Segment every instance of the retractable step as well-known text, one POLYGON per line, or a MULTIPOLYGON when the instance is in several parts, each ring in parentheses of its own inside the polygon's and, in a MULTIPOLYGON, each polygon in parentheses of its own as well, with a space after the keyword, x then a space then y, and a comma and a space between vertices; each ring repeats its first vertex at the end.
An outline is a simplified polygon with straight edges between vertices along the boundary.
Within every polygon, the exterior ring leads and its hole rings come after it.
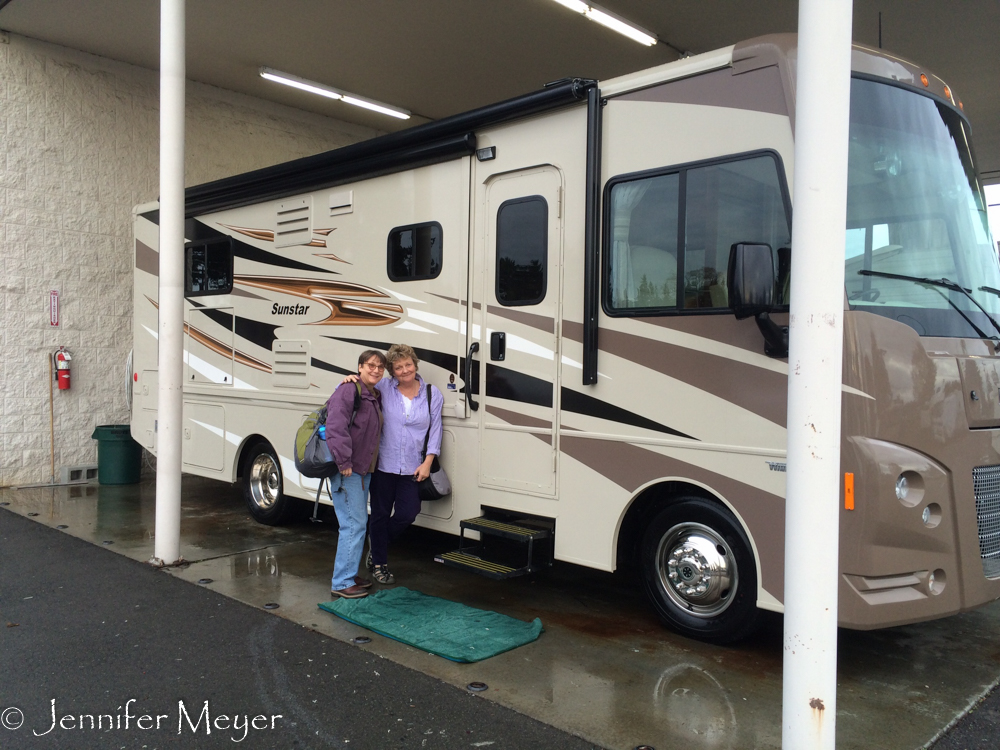
POLYGON ((494 509, 484 509, 484 515, 460 521, 461 535, 459 549, 434 557, 435 561, 451 567, 462 568, 493 579, 505 579, 536 572, 552 565, 553 553, 554 520, 512 513, 494 509), (466 530, 478 532, 480 536, 479 543, 466 539, 466 530))
POLYGON ((476 548, 465 548, 460 550, 444 553, 435 557, 435 561, 450 567, 462 568, 490 578, 500 580, 530 573, 526 568, 515 568, 486 560, 475 555, 476 548))

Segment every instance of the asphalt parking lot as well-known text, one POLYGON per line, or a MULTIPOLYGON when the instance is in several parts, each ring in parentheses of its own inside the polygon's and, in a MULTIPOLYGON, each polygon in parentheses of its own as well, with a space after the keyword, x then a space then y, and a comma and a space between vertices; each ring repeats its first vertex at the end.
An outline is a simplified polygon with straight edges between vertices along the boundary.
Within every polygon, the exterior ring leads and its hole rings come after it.
MULTIPOLYGON (((0 728, 0 747, 231 746, 235 724, 248 725, 246 742, 262 747, 387 746, 456 747, 761 748, 780 748, 781 617, 771 616, 758 635, 737 647, 721 648, 687 640, 661 628, 629 577, 557 564, 549 573, 528 579, 494 582, 432 563, 433 555, 455 540, 415 528, 393 553, 393 569, 403 586, 525 620, 541 617, 546 630, 539 641, 476 664, 456 664, 373 634, 365 646, 350 641, 367 632, 316 608, 327 596, 337 533, 330 524, 263 527, 247 518, 235 488, 185 476, 182 506, 182 567, 159 571, 144 565, 153 549, 154 484, 0 490, 0 569, 0 621, 15 625, 0 629, 0 710, 16 706, 40 733, 51 723, 51 701, 74 716, 130 710, 168 715, 173 732, 144 730, 133 739, 61 726, 39 738, 0 728), (226 727, 209 734, 177 726, 180 700, 195 724, 206 703, 226 727), (253 730, 252 719, 281 713, 275 729, 253 730), (473 696, 464 687, 475 680, 488 683, 488 691, 473 696)), ((837 748, 937 748, 996 748, 997 693, 983 699, 1000 676, 1000 607, 993 605, 955 618, 869 633, 840 631, 837 748)))

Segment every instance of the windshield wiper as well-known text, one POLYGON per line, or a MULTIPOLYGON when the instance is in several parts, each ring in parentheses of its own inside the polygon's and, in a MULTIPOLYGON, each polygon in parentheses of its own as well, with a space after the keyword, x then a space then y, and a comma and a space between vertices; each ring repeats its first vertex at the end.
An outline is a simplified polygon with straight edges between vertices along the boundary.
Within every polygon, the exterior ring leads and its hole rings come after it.
MULTIPOLYGON (((1000 335, 1000 325, 971 294, 971 290, 961 286, 961 285, 946 278, 935 279, 862 269, 858 271, 858 275, 872 276, 910 281, 960 292, 970 300, 977 308, 981 310, 1000 335)), ((948 302, 969 324, 981 338, 993 341, 995 352, 1000 345, 998 335, 990 336, 985 333, 956 305, 951 300, 946 298, 948 302)))

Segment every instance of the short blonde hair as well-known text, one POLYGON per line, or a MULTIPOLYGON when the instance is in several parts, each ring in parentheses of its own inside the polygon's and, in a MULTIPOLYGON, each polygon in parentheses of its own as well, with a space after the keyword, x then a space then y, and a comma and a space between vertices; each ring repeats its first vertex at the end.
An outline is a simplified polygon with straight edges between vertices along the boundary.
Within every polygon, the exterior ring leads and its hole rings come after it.
POLYGON ((391 375, 395 363, 407 359, 412 359, 415 369, 419 371, 419 360, 413 348, 404 344, 393 344, 389 349, 386 358, 391 375))

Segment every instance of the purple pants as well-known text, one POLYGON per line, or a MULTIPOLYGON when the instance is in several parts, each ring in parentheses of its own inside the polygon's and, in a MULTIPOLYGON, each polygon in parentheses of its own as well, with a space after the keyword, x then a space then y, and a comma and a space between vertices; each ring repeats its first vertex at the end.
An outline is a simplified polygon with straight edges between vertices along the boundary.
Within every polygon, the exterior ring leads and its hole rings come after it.
POLYGON ((421 509, 417 485, 412 475, 398 475, 375 470, 371 481, 369 531, 373 564, 387 565, 388 544, 412 524, 421 509))

